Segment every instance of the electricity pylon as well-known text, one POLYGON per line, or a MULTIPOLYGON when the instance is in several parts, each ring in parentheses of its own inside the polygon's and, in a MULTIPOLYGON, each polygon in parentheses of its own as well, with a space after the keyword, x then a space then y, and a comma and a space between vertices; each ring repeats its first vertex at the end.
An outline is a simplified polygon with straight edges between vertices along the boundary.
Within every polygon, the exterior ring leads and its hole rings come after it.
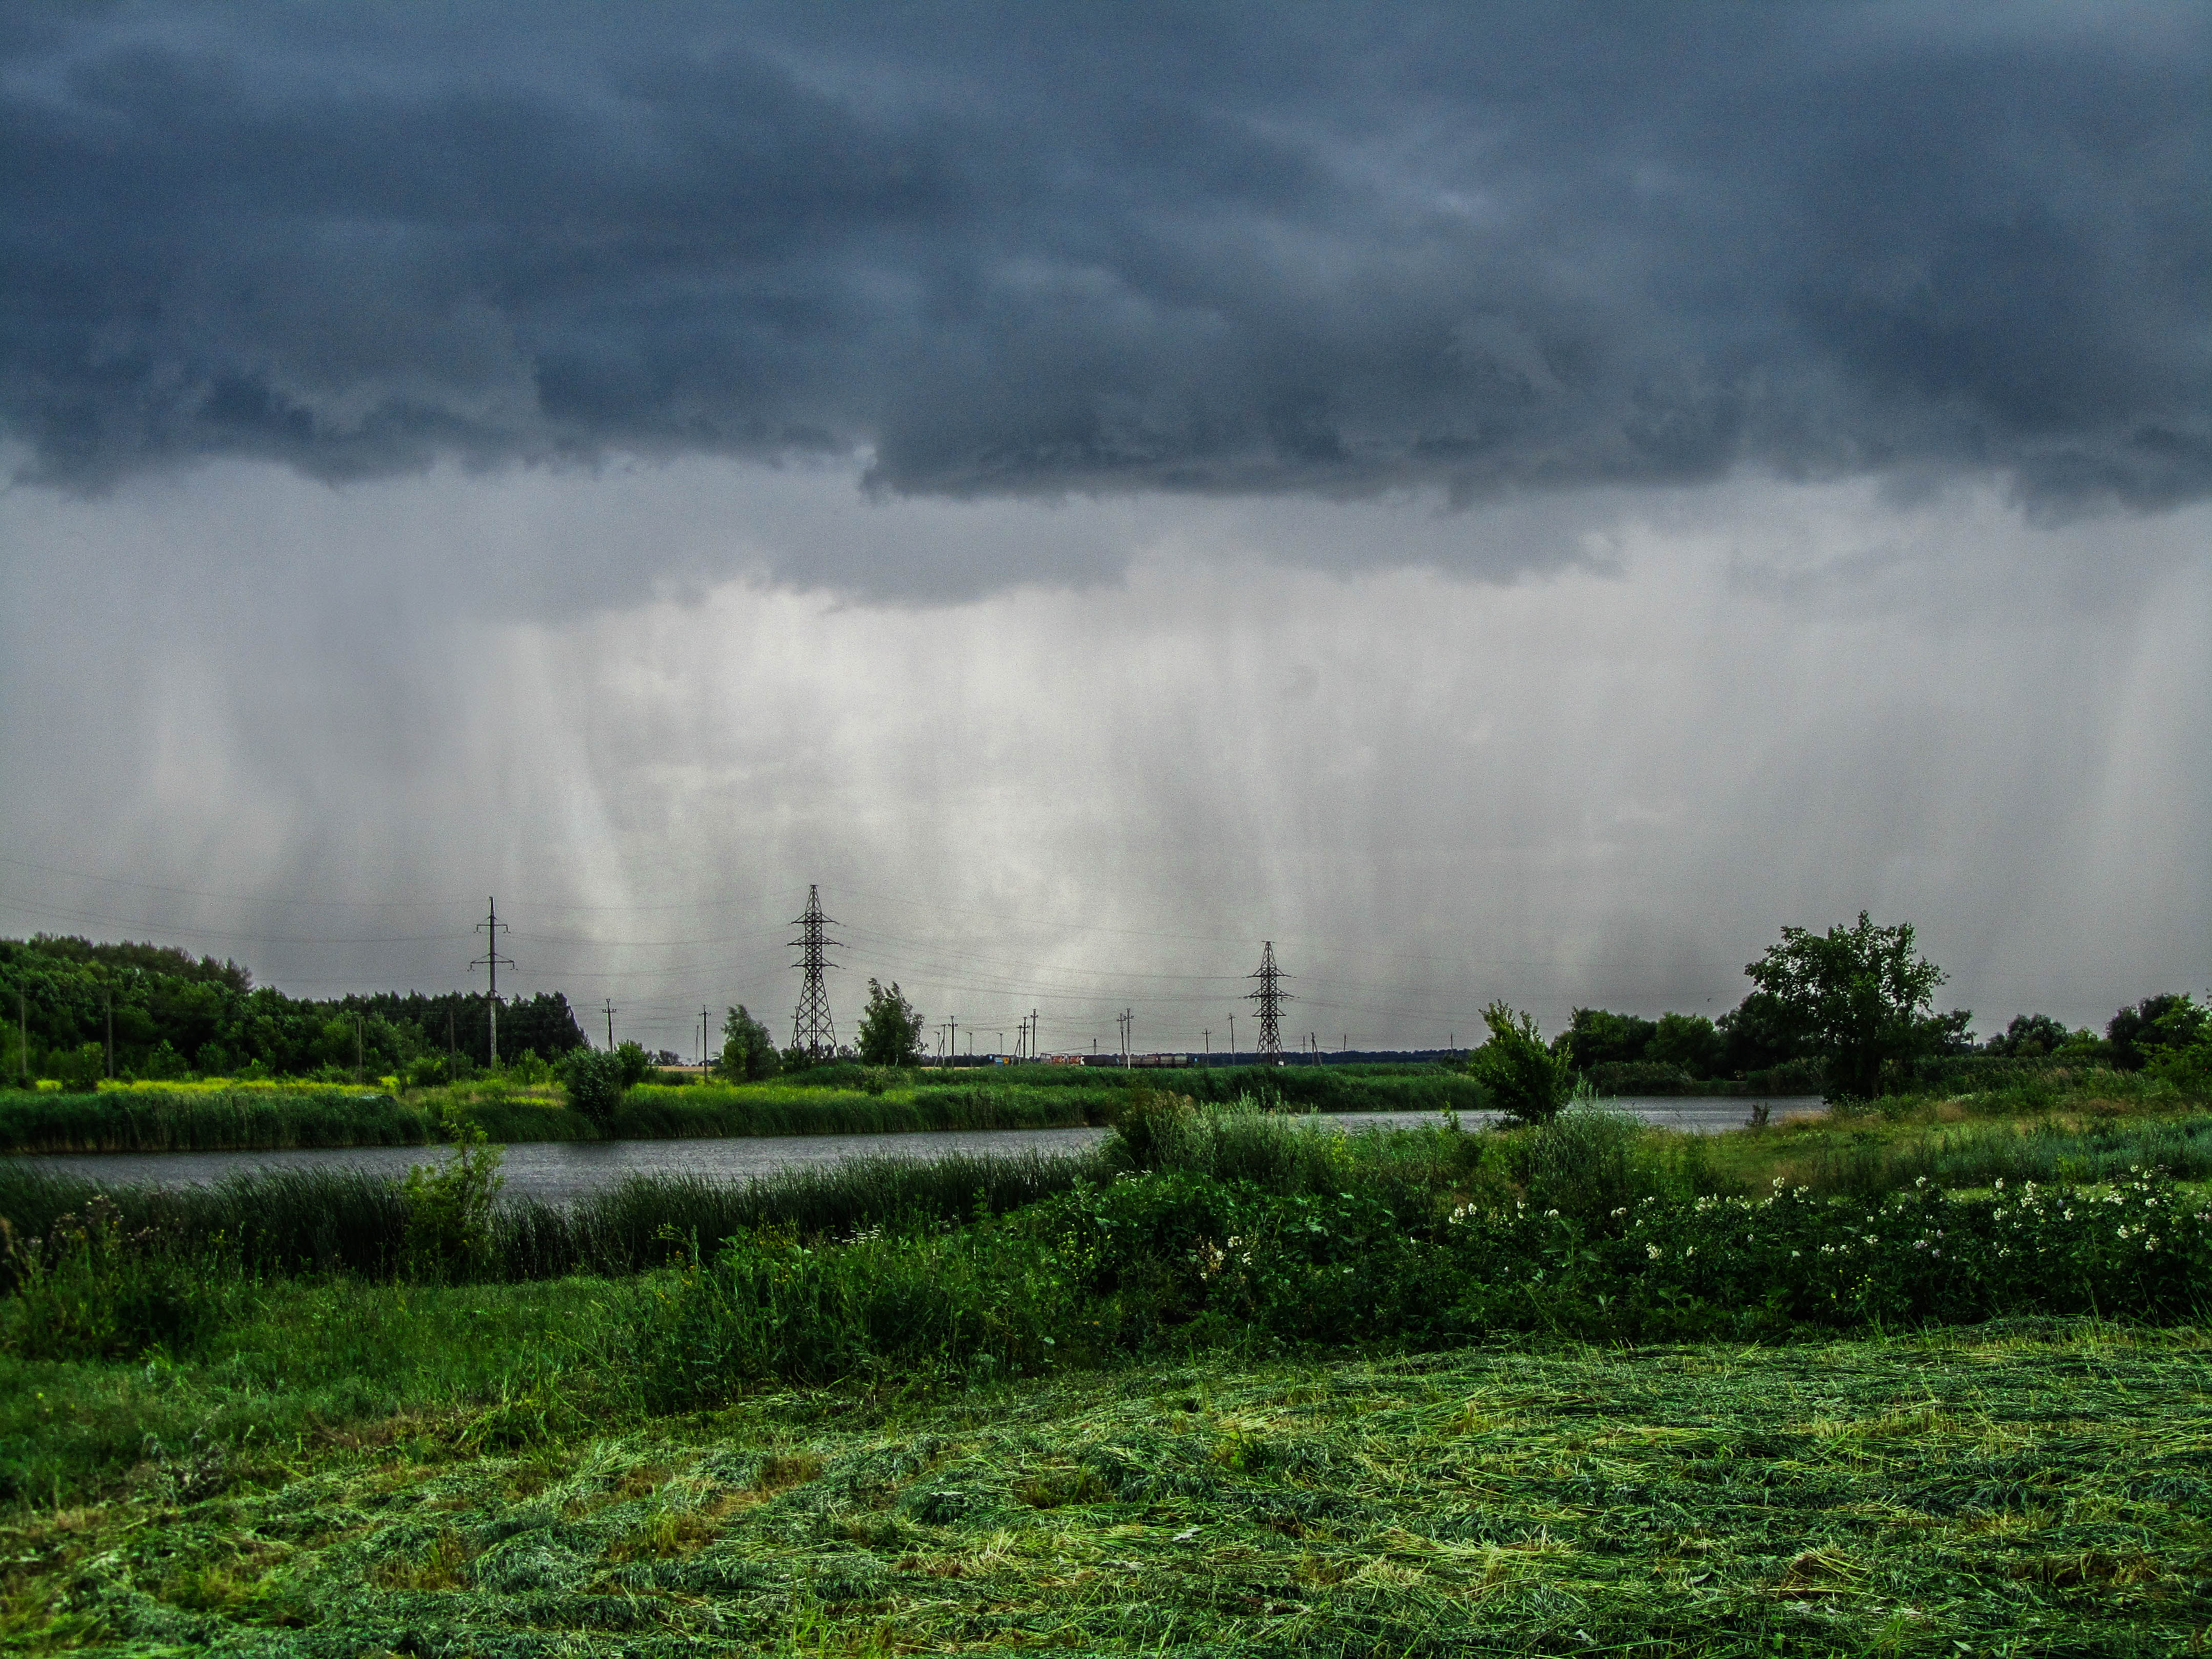
POLYGON ((1279 969, 1270 940, 1264 943, 1261 963, 1252 977, 1259 981, 1259 988, 1245 999, 1259 1004, 1261 1030, 1255 1054, 1262 1063, 1282 1064, 1279 1021, 1280 1006, 1292 998, 1280 988, 1279 981, 1285 976, 1279 969))
POLYGON ((817 1060, 834 1057, 837 1047, 823 977, 826 970, 837 965, 826 961, 826 949, 842 944, 825 938, 824 928, 835 923, 822 912, 817 885, 811 884, 805 914, 793 924, 801 928, 801 934, 790 944, 801 953, 793 966, 802 973, 802 990, 794 1013, 793 1047, 817 1060))

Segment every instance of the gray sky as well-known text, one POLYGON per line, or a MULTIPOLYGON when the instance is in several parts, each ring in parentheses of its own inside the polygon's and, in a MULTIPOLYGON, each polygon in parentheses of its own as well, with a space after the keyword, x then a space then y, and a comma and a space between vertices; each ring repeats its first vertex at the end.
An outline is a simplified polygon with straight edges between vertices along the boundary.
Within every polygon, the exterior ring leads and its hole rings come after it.
POLYGON ((737 1000, 787 1023, 787 922, 817 880, 848 944, 836 1006, 848 1026, 869 973, 986 1035, 1037 1007, 1048 1045, 1085 1046, 1132 1006, 1140 1047, 1218 1045, 1267 937, 1325 1046, 1441 1042, 1498 994, 1556 1024, 1573 1004, 1724 1011, 1781 925, 1911 919, 1984 1029, 2032 1008, 2100 1023, 2119 1001, 2210 980, 2212 325, 2210 24, 2197 7, 1021 8, 308 8, 282 15, 130 5, 11 12, 0 33, 0 927, 175 939, 302 992, 467 983, 471 921, 497 892, 524 986, 616 1001, 619 1031, 681 1048, 687 1018, 737 1000))

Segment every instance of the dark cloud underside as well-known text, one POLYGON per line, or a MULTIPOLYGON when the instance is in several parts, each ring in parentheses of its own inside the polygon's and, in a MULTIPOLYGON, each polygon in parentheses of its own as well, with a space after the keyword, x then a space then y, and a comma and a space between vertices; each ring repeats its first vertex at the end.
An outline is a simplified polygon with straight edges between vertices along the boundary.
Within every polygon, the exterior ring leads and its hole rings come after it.
POLYGON ((1705 479, 1744 462, 1790 474, 1993 470, 2044 507, 2190 501, 2211 483, 2212 15, 2191 7, 1459 7, 459 8, 237 12, 161 4, 34 14, 0 35, 0 419, 45 477, 82 489, 197 456, 270 457, 322 477, 610 454, 870 453, 888 489, 951 495, 1143 489, 1345 493, 1427 483, 1468 498, 1522 488, 1705 479))

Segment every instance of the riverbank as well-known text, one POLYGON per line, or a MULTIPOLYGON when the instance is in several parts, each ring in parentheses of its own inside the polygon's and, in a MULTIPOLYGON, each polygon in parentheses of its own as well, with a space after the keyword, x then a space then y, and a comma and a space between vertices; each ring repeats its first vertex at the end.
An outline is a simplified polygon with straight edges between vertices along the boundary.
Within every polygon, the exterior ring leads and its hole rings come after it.
POLYGON ((1281 1109, 1340 1112, 1481 1109, 1483 1095, 1469 1078, 1431 1068, 1224 1068, 1122 1073, 1104 1068, 1008 1067, 1006 1074, 881 1071, 846 1065, 757 1085, 638 1085, 609 1118, 596 1121, 571 1109, 559 1085, 526 1085, 494 1080, 404 1092, 327 1087, 137 1087, 84 1093, 0 1092, 0 1153, 164 1152, 427 1146, 441 1139, 444 1119, 458 1112, 500 1143, 576 1142, 810 1134, 842 1135, 1109 1126, 1133 1092, 1164 1090, 1223 1103, 1245 1096, 1281 1109))
POLYGON ((2154 1148, 2212 1148, 2203 1105, 2148 1091, 2135 1103, 2072 1098, 2042 1120, 1945 1119, 1954 1102, 1875 1119, 1697 1137, 1582 1109, 1541 1129, 1336 1131, 1315 1119, 1146 1101, 1097 1146, 1059 1158, 859 1160, 741 1183, 641 1179, 568 1206, 493 1206, 483 1184, 411 1186, 342 1172, 113 1191, 0 1164, 0 1210, 15 1222, 0 1314, 0 1637, 27 1653, 94 1647, 319 1652, 371 1644, 488 1651, 549 1641, 637 1650, 931 1651, 986 1639, 1103 1651, 1510 1652, 1634 1646, 1659 1654, 1978 1650, 2001 1636, 2163 1652, 2202 1624, 2200 1466, 2212 1456, 2212 1346, 2202 1329, 2212 1242, 2206 1194, 2140 1167, 2154 1148), (2040 1146, 2074 1135, 2062 1158, 2134 1160, 2101 1186, 1928 1182, 1910 1171, 2040 1146), (1807 1149, 1859 1133, 1887 1149, 1879 1163, 1823 1162, 1807 1149))

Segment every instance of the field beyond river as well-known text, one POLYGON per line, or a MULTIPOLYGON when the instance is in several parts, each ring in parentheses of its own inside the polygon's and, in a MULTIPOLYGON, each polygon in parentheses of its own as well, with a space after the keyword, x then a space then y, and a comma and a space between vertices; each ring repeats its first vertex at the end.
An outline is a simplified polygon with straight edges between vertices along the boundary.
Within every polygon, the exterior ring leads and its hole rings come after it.
POLYGON ((1083 1144, 1054 1151, 995 1133, 955 1154, 822 1160, 738 1180, 641 1173, 558 1200, 495 1192, 497 1147, 452 1147, 405 1180, 354 1167, 246 1170, 210 1185, 93 1184, 54 1159, 0 1159, 0 1644, 26 1654, 915 1655, 1047 1647, 1103 1654, 1400 1656, 2158 1655, 2201 1651, 2212 1619, 2212 1100, 2169 1080, 2098 1072, 1698 1134, 1584 1102, 1545 1126, 1468 1127, 1131 1093, 1083 1144))

